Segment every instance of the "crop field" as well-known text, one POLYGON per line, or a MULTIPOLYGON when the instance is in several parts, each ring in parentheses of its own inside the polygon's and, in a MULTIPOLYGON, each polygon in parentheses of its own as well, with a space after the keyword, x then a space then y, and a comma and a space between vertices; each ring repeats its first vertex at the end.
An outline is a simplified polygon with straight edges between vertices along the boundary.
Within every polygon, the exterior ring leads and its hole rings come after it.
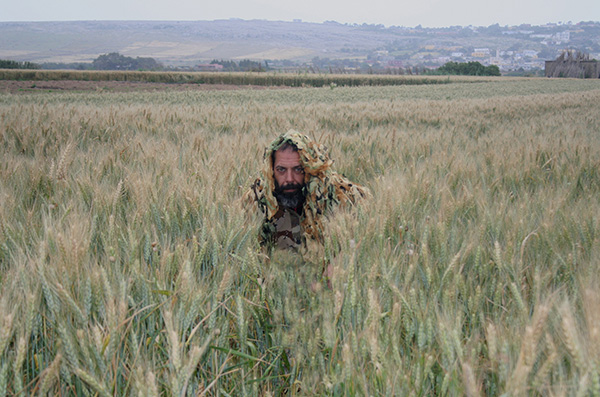
POLYGON ((0 93, 0 395, 373 395, 600 395, 600 80, 495 79, 389 86, 338 86, 273 89, 48 92, 0 93), (256 242, 260 216, 243 210, 238 201, 260 169, 264 148, 279 134, 291 128, 305 133, 329 147, 336 171, 369 188, 372 196, 350 210, 339 211, 328 219, 324 246, 300 255, 278 251, 268 258, 256 242), (333 270, 328 285, 321 272, 329 264, 333 270))
POLYGON ((488 81, 489 77, 474 77, 455 76, 451 78, 447 76, 385 75, 337 74, 279 73, 227 72, 155 72, 133 71, 116 71, 32 70, 0 69, 0 81, 5 80, 58 81, 137 82, 173 84, 216 84, 239 85, 304 87, 341 86, 384 86, 407 85, 444 84, 454 81, 458 82, 475 81, 488 81))

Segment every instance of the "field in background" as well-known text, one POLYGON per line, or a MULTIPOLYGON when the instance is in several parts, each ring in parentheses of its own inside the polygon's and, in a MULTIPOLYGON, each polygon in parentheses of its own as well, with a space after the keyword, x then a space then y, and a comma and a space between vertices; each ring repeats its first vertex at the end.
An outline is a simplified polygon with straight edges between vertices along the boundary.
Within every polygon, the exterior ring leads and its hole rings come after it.
POLYGON ((376 86, 416 85, 429 84, 446 84, 452 82, 470 82, 491 81, 491 77, 439 76, 390 75, 332 74, 286 73, 230 72, 155 72, 133 71, 80 71, 66 70, 62 71, 48 70, 0 69, 0 80, 48 81, 144 82, 149 83, 184 84, 205 84, 297 87, 376 86))
POLYGON ((497 79, 466 84, 304 88, 284 90, 168 91, 137 93, 77 92, 0 95, 0 394, 208 395, 279 394, 439 395, 600 394, 600 299, 598 269, 600 226, 600 81, 538 79, 497 79), (301 257, 279 253, 267 259, 255 244, 259 217, 242 212, 237 201, 259 169, 264 148, 276 135, 291 128, 305 132, 329 147, 337 170, 369 188, 374 196, 350 213, 340 212, 329 222, 325 250, 301 257), (324 263, 332 263, 331 290, 320 277, 324 263))

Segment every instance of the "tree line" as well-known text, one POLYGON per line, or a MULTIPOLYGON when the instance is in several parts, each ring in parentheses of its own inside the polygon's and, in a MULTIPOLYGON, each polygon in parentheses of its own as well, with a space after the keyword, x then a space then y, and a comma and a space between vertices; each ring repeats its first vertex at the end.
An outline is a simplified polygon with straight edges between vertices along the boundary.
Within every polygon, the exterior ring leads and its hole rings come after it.
POLYGON ((50 63, 38 64, 30 62, 23 62, 11 60, 0 60, 0 69, 66 69, 89 70, 100 70, 147 71, 157 71, 164 70, 164 66, 153 58, 139 57, 134 58, 122 55, 116 52, 105 54, 99 56, 90 63, 50 63))
MULTIPOLYGON (((0 60, 0 69, 65 69, 88 70, 111 70, 134 71, 161 71, 170 69, 164 67, 161 63, 150 57, 136 57, 136 58, 125 56, 117 52, 113 52, 99 56, 90 63, 45 63, 41 65, 29 62, 21 62, 10 60, 0 60)), ((209 62, 212 64, 218 64, 223 66, 223 71, 241 71, 262 72, 270 69, 267 62, 254 61, 246 59, 238 62, 231 60, 215 60, 209 62)))
POLYGON ((453 62, 451 61, 436 69, 427 72, 427 74, 442 75, 460 75, 483 76, 499 76, 501 75, 499 67, 496 65, 483 66, 480 62, 475 61, 464 63, 453 62))
POLYGON ((23 62, 16 61, 12 60, 0 60, 0 69, 40 69, 40 65, 30 62, 23 61, 23 62))
MULTIPOLYGON (((114 70, 133 71, 137 70, 152 71, 158 71, 165 70, 164 66, 153 58, 137 57, 138 58, 128 57, 115 52, 98 56, 91 64, 72 64, 73 68, 81 70, 114 70)), ((478 61, 464 63, 449 62, 436 69, 423 69, 420 74, 433 75, 462 75, 485 76, 501 76, 499 68, 495 65, 484 66, 478 61)), ((209 63, 223 65, 223 71, 254 71, 258 72, 270 70, 268 62, 263 63, 258 61, 244 60, 237 62, 230 60, 215 60, 209 63)), ((69 64, 56 64, 40 65, 30 62, 22 62, 10 60, 0 60, 0 69, 49 69, 70 69, 69 64)), ((321 61, 318 57, 312 60, 319 72, 324 65, 314 61, 321 61)), ((411 70, 407 69, 400 74, 413 74, 411 70)), ((334 72, 330 64, 329 71, 334 72)), ((373 73, 372 69, 366 73, 373 73)))
POLYGON ((224 71, 243 71, 262 72, 270 69, 268 63, 265 61, 264 67, 262 62, 249 60, 240 60, 239 63, 231 60, 214 60, 209 63, 212 64, 218 64, 222 66, 224 71))

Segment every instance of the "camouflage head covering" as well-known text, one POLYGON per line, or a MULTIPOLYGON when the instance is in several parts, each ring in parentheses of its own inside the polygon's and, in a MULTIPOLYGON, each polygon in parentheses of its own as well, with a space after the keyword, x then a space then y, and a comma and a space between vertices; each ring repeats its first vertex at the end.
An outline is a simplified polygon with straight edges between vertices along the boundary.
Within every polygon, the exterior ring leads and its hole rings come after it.
POLYGON ((263 238, 269 238, 268 233, 273 231, 272 222, 274 217, 278 210, 278 202, 273 193, 275 189, 275 182, 273 172, 273 155, 285 142, 297 146, 301 163, 304 169, 304 188, 305 200, 301 217, 301 224, 304 240, 312 239, 319 242, 323 242, 323 215, 330 213, 332 209, 338 206, 342 207, 355 204, 362 197, 369 194, 368 189, 364 187, 353 183, 331 169, 333 162, 329 157, 326 147, 315 142, 308 137, 294 130, 290 130, 276 138, 265 151, 261 175, 244 195, 244 202, 249 203, 256 203, 265 215, 265 223, 263 227, 263 238))

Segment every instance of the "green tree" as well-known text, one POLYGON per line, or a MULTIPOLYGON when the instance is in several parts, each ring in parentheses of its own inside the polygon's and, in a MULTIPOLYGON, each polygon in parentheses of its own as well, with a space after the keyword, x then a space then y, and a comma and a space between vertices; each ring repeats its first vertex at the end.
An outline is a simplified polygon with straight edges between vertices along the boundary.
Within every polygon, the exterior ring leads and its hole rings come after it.
POLYGON ((34 63, 25 61, 23 62, 16 61, 10 60, 0 60, 0 69, 40 69, 39 65, 34 63))
POLYGON ((454 75, 462 75, 485 76, 501 76, 500 71, 497 65, 490 65, 486 67, 479 62, 475 61, 466 63, 448 62, 442 66, 437 69, 433 74, 454 75))
POLYGON ((490 65, 486 67, 486 75, 491 76, 499 76, 501 75, 499 67, 496 65, 490 65))
POLYGON ((116 52, 107 54, 101 55, 92 62, 92 68, 96 70, 158 70, 162 69, 162 65, 152 58, 143 58, 139 57, 135 58, 124 56, 116 52))

